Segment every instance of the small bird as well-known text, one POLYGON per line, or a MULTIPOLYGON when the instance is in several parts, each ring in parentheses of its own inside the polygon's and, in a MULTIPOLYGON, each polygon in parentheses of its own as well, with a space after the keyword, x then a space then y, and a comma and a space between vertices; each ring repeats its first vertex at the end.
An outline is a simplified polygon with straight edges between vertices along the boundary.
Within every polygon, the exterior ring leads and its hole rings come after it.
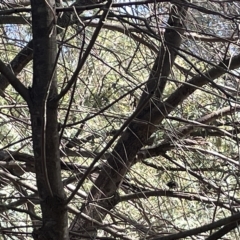
POLYGON ((178 187, 178 184, 174 181, 170 181, 166 184, 170 189, 174 189, 178 187))

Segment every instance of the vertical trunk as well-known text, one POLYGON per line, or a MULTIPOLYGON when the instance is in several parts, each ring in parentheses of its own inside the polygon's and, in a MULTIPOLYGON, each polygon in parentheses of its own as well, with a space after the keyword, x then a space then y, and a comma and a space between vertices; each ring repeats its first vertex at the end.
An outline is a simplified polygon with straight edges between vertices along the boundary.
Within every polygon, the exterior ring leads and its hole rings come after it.
POLYGON ((59 140, 57 114, 58 103, 49 101, 57 94, 57 82, 56 75, 54 74, 57 51, 56 38, 55 0, 31 0, 32 7, 33 43, 33 80, 32 89, 30 89, 31 103, 29 104, 32 124, 33 147, 34 151, 37 184, 40 198, 43 221, 42 227, 33 233, 34 239, 68 239, 67 211, 64 203, 65 195, 61 178, 61 174, 59 148, 59 140))

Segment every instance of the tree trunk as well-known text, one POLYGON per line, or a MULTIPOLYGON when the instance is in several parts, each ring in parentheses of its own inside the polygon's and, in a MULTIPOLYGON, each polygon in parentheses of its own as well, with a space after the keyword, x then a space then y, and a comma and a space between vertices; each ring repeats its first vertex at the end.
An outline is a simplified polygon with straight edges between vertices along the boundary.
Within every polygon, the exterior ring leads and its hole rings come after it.
MULTIPOLYGON (((184 33, 183 22, 186 16, 187 7, 180 4, 172 5, 172 8, 168 22, 169 29, 167 29, 164 35, 165 40, 162 44, 149 77, 145 90, 143 93, 136 111, 140 111, 137 117, 140 121, 143 120, 143 123, 135 122, 131 123, 118 142, 115 147, 105 166, 103 168, 90 192, 88 199, 88 203, 82 207, 82 212, 94 219, 100 222, 104 219, 108 211, 112 209, 118 201, 118 196, 116 192, 126 174, 134 163, 134 160, 138 152, 144 145, 150 136, 155 130, 155 128, 145 122, 149 122, 151 123, 156 116, 152 117, 152 111, 155 107, 150 97, 154 97, 160 99, 165 86, 176 56, 176 50, 180 45, 182 40, 180 36, 184 33), (91 202, 97 202, 98 205, 95 204, 91 205, 91 202)), ((80 229, 85 229, 85 235, 93 238, 96 236, 97 228, 94 223, 84 221, 80 216, 76 217, 71 225, 70 229, 77 232, 80 229)), ((70 239, 75 239, 74 236, 70 239)), ((161 114, 159 111, 157 115, 161 114)))
POLYGON ((41 204, 42 216, 43 220, 41 228, 33 232, 34 239, 56 239, 60 240, 69 238, 68 234, 67 213, 65 205, 65 195, 62 182, 61 175, 59 148, 59 140, 57 114, 58 103, 51 101, 57 94, 57 81, 55 71, 56 67, 55 64, 57 56, 55 0, 31 0, 32 10, 33 40, 33 83, 30 92, 31 101, 29 104, 32 126, 33 146, 34 152, 37 183, 41 204))

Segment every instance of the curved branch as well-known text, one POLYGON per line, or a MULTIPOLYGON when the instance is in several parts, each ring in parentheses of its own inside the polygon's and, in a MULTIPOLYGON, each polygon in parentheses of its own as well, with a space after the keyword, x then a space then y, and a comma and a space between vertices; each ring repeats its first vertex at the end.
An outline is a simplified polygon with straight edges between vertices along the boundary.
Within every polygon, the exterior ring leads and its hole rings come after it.
POLYGON ((201 196, 198 192, 197 194, 185 192, 186 193, 181 192, 177 192, 162 190, 157 190, 155 191, 147 191, 130 194, 122 196, 119 197, 119 202, 127 201, 137 199, 144 198, 144 199, 155 196, 156 197, 164 197, 162 196, 169 197, 183 199, 185 199, 191 201, 199 201, 201 202, 214 204, 216 206, 220 206, 224 208, 230 210, 228 211, 233 211, 234 207, 232 208, 227 205, 223 202, 221 202, 212 198, 201 196))
POLYGON ((30 102, 29 93, 27 89, 12 72, 13 71, 10 71, 8 67, 0 60, 0 71, 5 77, 17 92, 21 95, 24 100, 28 103, 30 102))
POLYGON ((236 112, 240 111, 240 105, 236 104, 233 106, 231 106, 225 107, 216 111, 214 111, 198 119, 192 123, 191 125, 188 125, 176 131, 178 137, 182 137, 188 135, 193 131, 195 126, 194 123, 195 122, 196 122, 197 126, 200 122, 200 124, 206 124, 215 120, 219 118, 220 117, 226 116, 234 112, 236 112))
POLYGON ((223 226, 227 226, 232 223, 236 224, 239 223, 240 219, 240 213, 238 213, 234 215, 220 220, 197 228, 174 234, 168 236, 160 237, 153 238, 153 240, 173 240, 183 238, 190 236, 191 236, 217 228, 223 226))
MULTIPOLYGON (((31 40, 15 57, 11 62, 9 68, 13 71, 15 75, 19 74, 22 70, 32 59, 33 55, 33 50, 32 52, 33 46, 33 41, 31 40)), ((3 95, 5 90, 9 84, 9 82, 7 78, 3 73, 1 76, 0 74, 0 94, 3 95)))
POLYGON ((232 223, 227 225, 223 227, 219 230, 213 233, 212 235, 205 239, 206 240, 216 240, 221 239, 221 237, 225 235, 234 229, 234 228, 239 227, 239 222, 234 222, 232 223))

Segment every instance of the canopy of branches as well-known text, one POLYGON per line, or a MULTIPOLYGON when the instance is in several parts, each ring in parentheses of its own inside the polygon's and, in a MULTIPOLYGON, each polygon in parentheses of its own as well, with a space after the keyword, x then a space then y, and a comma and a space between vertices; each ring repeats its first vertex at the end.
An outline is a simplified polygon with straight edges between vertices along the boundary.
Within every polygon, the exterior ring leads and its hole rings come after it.
POLYGON ((212 239, 238 239, 240 218, 239 210, 240 200, 239 110, 240 48, 240 5, 239 1, 155 0, 138 1, 86 0, 69 1, 49 0, 5 0, 0 3, 0 214, 0 239, 52 239, 56 240, 81 239, 212 239))

